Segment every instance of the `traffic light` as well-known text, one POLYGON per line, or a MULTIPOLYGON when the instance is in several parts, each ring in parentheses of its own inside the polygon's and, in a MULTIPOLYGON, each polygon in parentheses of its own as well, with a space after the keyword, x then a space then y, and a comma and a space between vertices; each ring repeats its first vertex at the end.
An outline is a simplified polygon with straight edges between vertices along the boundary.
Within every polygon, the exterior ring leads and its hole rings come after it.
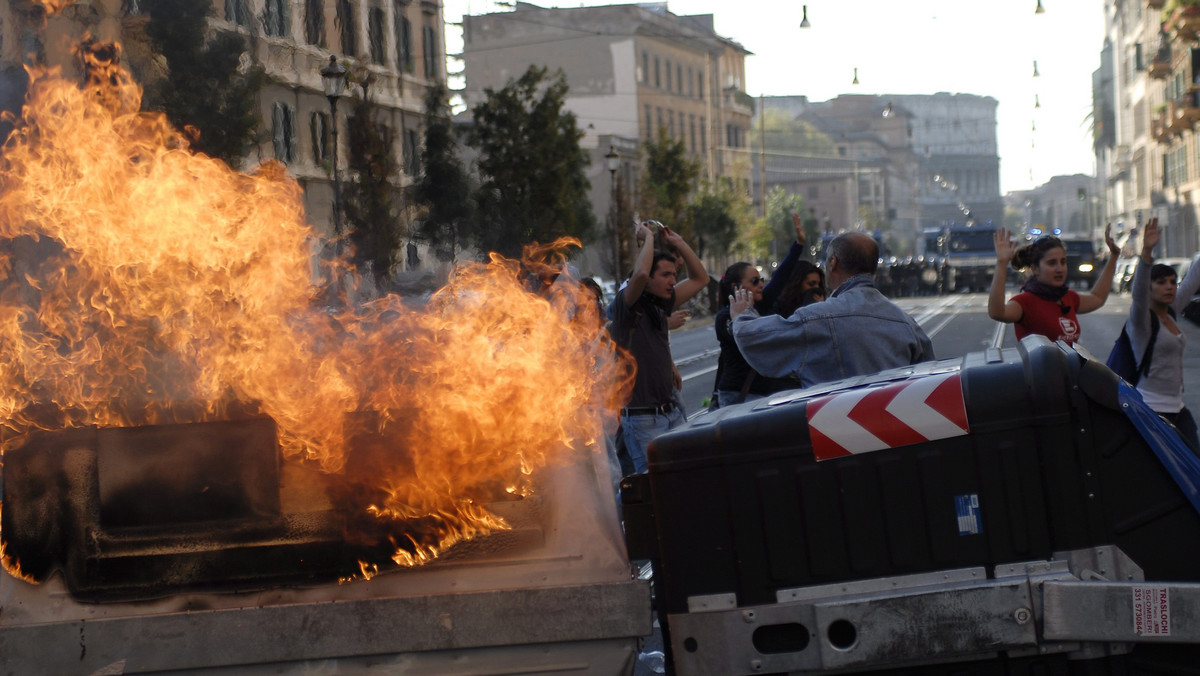
POLYGON ((1085 201, 1087 197, 1087 193, 1086 189, 1081 187, 1077 189, 1077 199, 1080 201, 1085 201))

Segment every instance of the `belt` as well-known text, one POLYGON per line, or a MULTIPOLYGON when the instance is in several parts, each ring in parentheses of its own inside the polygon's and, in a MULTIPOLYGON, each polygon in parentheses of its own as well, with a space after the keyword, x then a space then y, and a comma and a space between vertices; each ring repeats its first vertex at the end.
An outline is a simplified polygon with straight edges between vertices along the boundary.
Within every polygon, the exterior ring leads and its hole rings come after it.
POLYGON ((675 406, 674 402, 669 402, 658 406, 650 407, 626 407, 621 410, 621 414, 624 416, 669 414, 675 410, 675 406))

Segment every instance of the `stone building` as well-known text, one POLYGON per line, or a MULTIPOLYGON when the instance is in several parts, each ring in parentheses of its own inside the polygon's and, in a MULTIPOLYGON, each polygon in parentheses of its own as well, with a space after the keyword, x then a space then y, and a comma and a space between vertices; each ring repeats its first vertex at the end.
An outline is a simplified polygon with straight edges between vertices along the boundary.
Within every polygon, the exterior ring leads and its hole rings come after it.
MULTIPOLYGON (((212 30, 237 32, 249 38, 248 60, 265 68, 270 81, 258 94, 258 113, 263 125, 259 143, 240 168, 248 170, 267 158, 282 161, 304 189, 304 204, 310 223, 325 235, 332 234, 332 143, 330 105, 323 91, 320 71, 332 55, 372 76, 371 97, 396 135, 396 153, 403 171, 398 187, 411 182, 418 173, 425 89, 446 80, 442 5, 436 0, 213 0, 215 12, 211 25, 212 30)), ((133 58, 144 38, 145 17, 135 0, 96 0, 81 2, 45 19, 40 5, 29 2, 0 3, 0 108, 18 111, 27 83, 22 66, 42 58, 47 65, 75 68, 71 55, 54 51, 62 36, 77 37, 86 30, 101 40, 121 42, 133 58)), ((345 114, 362 90, 349 86, 338 108, 338 123, 342 131, 338 166, 346 179, 345 114)))

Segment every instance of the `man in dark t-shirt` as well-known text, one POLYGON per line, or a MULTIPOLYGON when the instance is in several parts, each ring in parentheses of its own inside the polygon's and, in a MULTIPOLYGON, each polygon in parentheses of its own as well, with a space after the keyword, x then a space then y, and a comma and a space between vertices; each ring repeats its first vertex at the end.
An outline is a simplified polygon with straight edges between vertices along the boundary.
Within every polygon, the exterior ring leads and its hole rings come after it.
POLYGON ((654 237, 648 221, 638 224, 638 238, 643 240, 629 283, 619 291, 613 305, 611 332, 615 341, 631 353, 637 364, 637 374, 630 400, 621 412, 621 423, 624 440, 636 473, 644 473, 647 469, 646 449, 651 439, 683 422, 683 413, 674 402, 673 360, 670 352, 668 320, 672 312, 706 287, 709 277, 699 258, 677 233, 660 224, 664 241, 678 251, 687 270, 688 278, 677 284, 677 261, 673 255, 654 251, 654 237))

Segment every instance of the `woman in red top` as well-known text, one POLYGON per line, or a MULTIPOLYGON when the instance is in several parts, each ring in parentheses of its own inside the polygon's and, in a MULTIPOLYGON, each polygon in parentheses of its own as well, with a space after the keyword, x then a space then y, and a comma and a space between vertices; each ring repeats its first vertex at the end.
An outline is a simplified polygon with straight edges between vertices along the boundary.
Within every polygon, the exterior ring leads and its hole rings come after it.
POLYGON ((994 235, 997 262, 988 302, 988 315, 994 320, 1013 324, 1017 340, 1032 334, 1043 335, 1053 341, 1061 340, 1072 345, 1080 339, 1080 326, 1077 316, 1096 310, 1106 302, 1111 286, 1116 260, 1120 251, 1112 237, 1110 224, 1105 230, 1105 242, 1109 251, 1109 258, 1090 292, 1081 294, 1067 288, 1067 267, 1066 250, 1061 240, 1054 236, 1044 235, 1021 247, 1012 242, 1007 229, 999 228, 994 235), (1004 299, 1007 269, 1010 263, 1017 270, 1030 269, 1031 275, 1018 294, 1006 303, 1004 299))

